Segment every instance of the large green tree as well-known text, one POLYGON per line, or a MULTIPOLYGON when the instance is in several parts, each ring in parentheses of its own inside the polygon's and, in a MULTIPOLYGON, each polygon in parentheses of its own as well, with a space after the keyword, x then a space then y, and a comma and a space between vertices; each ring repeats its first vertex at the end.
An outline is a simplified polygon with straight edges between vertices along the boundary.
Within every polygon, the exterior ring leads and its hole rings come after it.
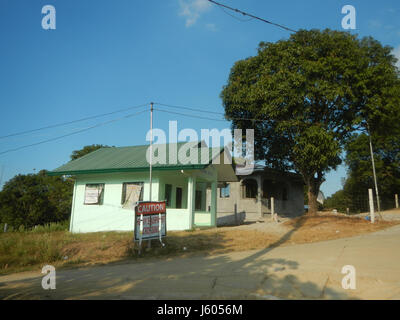
MULTIPOLYGON (((0 194, 0 221, 14 227, 18 227, 22 225, 27 228, 37 225, 42 225, 47 223, 63 221, 68 219, 71 211, 73 184, 73 177, 68 177, 48 176, 45 169, 36 174, 18 175, 6 182, 0 194)), ((72 161, 100 148, 109 146, 96 144, 83 147, 82 149, 73 151, 70 157, 72 161)))
POLYGON ((0 221, 11 226, 18 227, 22 225, 27 228, 52 222, 57 222, 67 220, 70 214, 71 210, 73 183, 71 180, 60 177, 47 176, 45 169, 36 174, 18 175, 6 182, 0 194, 0 221))
POLYGON ((327 30, 322 31, 316 30, 301 30, 291 35, 288 40, 282 40, 275 43, 260 43, 257 55, 235 63, 230 73, 227 85, 223 88, 221 96, 225 110, 226 118, 232 120, 233 128, 254 128, 255 156, 258 160, 265 160, 268 166, 284 170, 294 170, 302 175, 308 191, 309 213, 314 214, 317 210, 316 199, 321 185, 327 172, 336 168, 341 162, 343 147, 354 131, 381 130, 383 124, 389 125, 395 119, 399 119, 399 82, 395 59, 391 52, 391 48, 383 46, 377 41, 371 38, 358 39, 355 35, 345 32, 327 30))

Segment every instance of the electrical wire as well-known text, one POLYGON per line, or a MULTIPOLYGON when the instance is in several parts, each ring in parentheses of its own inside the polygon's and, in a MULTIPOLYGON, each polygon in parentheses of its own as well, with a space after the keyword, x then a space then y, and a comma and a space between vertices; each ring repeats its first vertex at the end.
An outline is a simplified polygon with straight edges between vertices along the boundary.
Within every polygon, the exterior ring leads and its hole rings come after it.
POLYGON ((243 22, 247 22, 254 19, 254 18, 251 17, 245 20, 235 16, 236 15, 231 14, 222 7, 220 6, 217 7, 219 8, 226 14, 239 21, 243 22))
POLYGON ((156 111, 167 113, 180 115, 188 117, 201 119, 205 120, 209 120, 216 121, 226 122, 227 120, 211 118, 200 116, 191 115, 182 113, 176 112, 154 108, 154 110, 158 110, 156 111))
MULTIPOLYGON (((147 111, 148 110, 143 110, 132 114, 129 114, 119 118, 96 124, 92 126, 63 135, 30 144, 6 150, 0 152, 0 155, 38 145, 58 140, 67 137, 80 133, 112 123, 118 121, 138 115, 147 111)), ((235 120, 254 121, 266 121, 266 119, 237 118, 220 119, 178 112, 156 108, 153 109, 165 113, 174 114, 192 118, 215 121, 223 122, 235 120)), ((133 108, 137 108, 142 107, 148 105, 146 104, 141 105, 103 114, 76 120, 64 123, 31 130, 14 134, 8 136, 20 135, 26 133, 37 131, 73 123, 86 120, 92 119, 103 116, 125 111, 133 108)), ((169 108, 175 108, 205 113, 218 115, 225 116, 225 114, 220 112, 209 111, 204 108, 203 109, 195 108, 184 106, 179 106, 160 103, 155 103, 155 104, 169 108)))
MULTIPOLYGON (((181 109, 205 113, 209 113, 226 116, 225 115, 224 113, 210 111, 205 108, 200 109, 191 107, 181 106, 171 105, 155 102, 156 105, 167 107, 181 109)), ((240 117, 242 118, 230 117, 228 115, 229 119, 223 120, 212 118, 201 117, 203 116, 199 117, 205 119, 209 120, 224 121, 238 120, 253 121, 257 122, 267 121, 267 119, 246 118, 240 117)), ((175 114, 179 114, 188 116, 196 118, 198 116, 183 114, 175 112, 175 114)), ((163 112, 167 112, 167 111, 159 109, 156 110, 163 112)), ((174 112, 169 112, 172 113, 174 112)))
POLYGON ((28 130, 15 133, 2 136, 0 136, 0 139, 3 139, 16 136, 48 129, 54 128, 71 124, 84 121, 89 120, 114 114, 123 112, 148 105, 149 104, 143 104, 139 105, 122 109, 111 112, 96 115, 83 118, 66 122, 47 126, 39 128, 33 129, 28 130))
POLYGON ((142 111, 131 114, 126 115, 122 117, 97 124, 90 127, 86 128, 63 135, 45 140, 35 143, 18 147, 16 148, 10 149, 0 152, 0 155, 30 147, 61 139, 70 136, 90 130, 98 127, 102 126, 128 118, 135 116, 148 111, 149 110, 142 110, 142 111))
POLYGON ((171 108, 184 109, 192 111, 202 112, 205 113, 209 113, 221 115, 224 115, 224 113, 220 112, 216 112, 207 110, 204 108, 200 109, 200 108, 189 107, 173 105, 165 104, 156 102, 154 103, 160 106, 170 107, 171 108))
POLYGON ((278 27, 283 29, 287 31, 293 32, 297 32, 297 31, 285 26, 267 20, 253 15, 245 12, 238 9, 233 8, 223 4, 217 2, 213 0, 207 0, 210 2, 216 5, 242 14, 242 15, 250 17, 261 21, 278 27))

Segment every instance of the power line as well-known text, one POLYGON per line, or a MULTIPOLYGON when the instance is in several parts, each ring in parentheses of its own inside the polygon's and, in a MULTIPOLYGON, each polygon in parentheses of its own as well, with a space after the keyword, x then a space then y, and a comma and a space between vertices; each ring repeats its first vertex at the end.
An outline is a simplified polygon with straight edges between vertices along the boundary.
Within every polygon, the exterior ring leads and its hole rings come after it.
POLYGON ((101 117, 114 114, 119 113, 133 109, 142 107, 148 105, 146 104, 141 104, 143 105, 139 105, 118 110, 111 112, 96 115, 74 120, 68 122, 60 123, 43 127, 35 129, 32 129, 3 136, 0 136, 0 139, 3 139, 16 136, 39 131, 53 128, 84 121, 101 117))
POLYGON ((253 15, 242 11, 217 2, 212 0, 207 0, 210 2, 216 5, 242 14, 242 15, 250 17, 261 21, 278 27, 286 30, 292 32, 297 32, 297 31, 285 26, 267 20, 253 15))
POLYGON ((138 115, 147 111, 148 110, 142 110, 142 111, 131 114, 126 115, 122 117, 97 124, 87 128, 72 132, 72 133, 67 134, 49 139, 45 140, 35 143, 11 149, 10 149, 0 152, 0 155, 30 147, 38 145, 57 140, 70 136, 90 130, 104 125, 122 120, 128 118, 138 115))
POLYGON ((189 117, 194 118, 202 119, 206 120, 219 121, 223 122, 227 121, 227 120, 211 118, 200 116, 191 115, 177 112, 170 111, 166 110, 158 109, 154 108, 154 110, 158 110, 156 111, 167 113, 180 115, 189 117))
POLYGON ((226 14, 239 21, 243 22, 247 22, 255 18, 250 17, 250 18, 245 20, 241 19, 240 18, 235 16, 236 15, 231 14, 222 7, 220 6, 217 7, 219 8, 226 14))
MULTIPOLYGON (((210 111, 205 108, 200 109, 191 107, 181 106, 171 105, 159 103, 154 103, 160 106, 163 106, 173 108, 182 109, 199 112, 205 113, 209 113, 226 116, 225 115, 224 113, 210 111)), ((206 119, 208 120, 225 121, 238 120, 262 122, 263 121, 267 121, 268 119, 245 118, 243 117, 237 118, 228 116, 228 119, 224 120, 212 118, 208 118, 200 116, 200 118, 206 119)), ((171 112, 169 113, 173 113, 195 118, 199 116, 184 114, 175 112, 171 112)), ((169 111, 158 109, 156 110, 163 112, 167 112, 169 111)))
POLYGON ((205 108, 200 109, 200 108, 189 107, 173 105, 165 104, 156 102, 154 103, 160 106, 170 107, 171 108, 184 109, 192 111, 202 112, 205 113, 209 113, 221 115, 224 115, 224 113, 211 111, 207 110, 203 109, 205 108))
MULTIPOLYGON (((147 111, 148 110, 143 110, 138 112, 104 122, 96 124, 87 128, 86 128, 56 137, 30 144, 10 149, 0 152, 0 155, 30 147, 54 141, 83 132, 118 121, 138 115, 147 111)), ((223 119, 219 119, 184 113, 165 110, 154 108, 154 110, 166 113, 179 115, 194 118, 206 120, 217 121, 223 122, 235 120, 254 121, 266 121, 266 119, 235 118, 223 119)), ((42 130, 52 127, 60 126, 76 122, 82 121, 116 113, 125 111, 133 108, 137 108, 142 107, 148 105, 146 104, 141 105, 103 114, 76 120, 60 124, 26 131, 14 134, 12 135, 19 135, 30 132, 42 130)), ((195 108, 184 106, 179 106, 160 103, 154 103, 160 106, 182 109, 198 112, 215 114, 224 116, 226 114, 219 112, 209 111, 204 108, 202 109, 195 108)))

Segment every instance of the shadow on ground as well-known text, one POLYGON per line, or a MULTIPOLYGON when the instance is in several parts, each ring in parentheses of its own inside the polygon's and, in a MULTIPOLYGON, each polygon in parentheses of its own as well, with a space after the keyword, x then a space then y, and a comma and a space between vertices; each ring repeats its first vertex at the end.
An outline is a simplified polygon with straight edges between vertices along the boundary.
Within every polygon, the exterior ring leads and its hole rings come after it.
POLYGON ((268 247, 251 253, 240 252, 215 256, 199 256, 195 257, 167 259, 147 262, 129 262, 98 267, 62 270, 57 273, 57 283, 56 290, 43 290, 41 286, 42 276, 32 278, 5 282, 0 277, 0 299, 6 299, 273 299, 277 298, 290 299, 349 299, 347 295, 341 292, 326 288, 328 274, 308 274, 303 280, 293 274, 301 267, 296 261, 269 257, 268 253, 288 241, 292 236, 304 223, 304 219, 299 219, 294 228, 268 247))

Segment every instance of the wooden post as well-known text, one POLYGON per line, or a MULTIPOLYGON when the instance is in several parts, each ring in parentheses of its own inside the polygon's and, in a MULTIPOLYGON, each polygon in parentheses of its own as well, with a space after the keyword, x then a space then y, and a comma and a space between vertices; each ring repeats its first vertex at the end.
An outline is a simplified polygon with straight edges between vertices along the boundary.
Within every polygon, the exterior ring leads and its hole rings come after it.
POLYGON ((395 194, 395 208, 398 209, 399 208, 398 195, 399 194, 395 194))
POLYGON ((210 211, 211 217, 211 225, 212 227, 216 227, 217 225, 217 182, 216 180, 211 183, 211 213, 210 211))
POLYGON ((238 225, 239 225, 238 221, 237 210, 237 205, 235 202, 234 206, 234 210, 235 220, 235 224, 238 225))
POLYGON ((270 198, 271 204, 271 220, 275 220, 274 204, 274 198, 272 197, 270 198))
POLYGON ((368 189, 369 193, 369 201, 370 211, 371 223, 374 223, 375 221, 374 207, 373 198, 373 191, 372 189, 368 189))
POLYGON ((7 232, 7 228, 8 226, 6 222, 4 225, 4 231, 3 229, 4 233, 7 232))
POLYGON ((259 219, 263 217, 263 213, 262 196, 263 196, 262 191, 262 179, 261 175, 258 175, 257 178, 257 196, 259 219))

